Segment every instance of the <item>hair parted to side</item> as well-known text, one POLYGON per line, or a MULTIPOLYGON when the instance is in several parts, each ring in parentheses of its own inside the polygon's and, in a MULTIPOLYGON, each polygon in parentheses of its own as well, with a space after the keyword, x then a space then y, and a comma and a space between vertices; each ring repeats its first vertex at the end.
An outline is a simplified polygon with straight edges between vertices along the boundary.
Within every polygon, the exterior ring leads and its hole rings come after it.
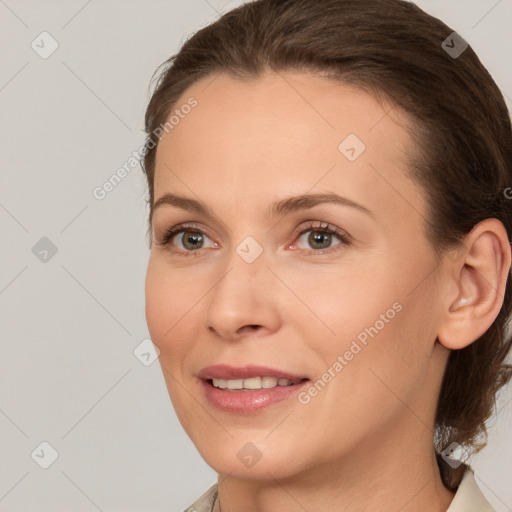
MULTIPOLYGON (((269 71, 293 71, 308 72, 353 85, 406 111, 414 126, 410 133, 415 143, 415 154, 410 156, 410 174, 425 190, 428 206, 425 232, 438 257, 459 245, 461 238, 485 218, 496 218, 503 223, 509 236, 512 231, 512 207, 504 192, 512 183, 512 130, 508 110, 499 89, 472 49, 468 47, 458 58, 452 58, 440 45, 454 31, 412 3, 402 0, 257 0, 230 11, 189 38, 178 52, 158 68, 158 79, 145 115, 146 144, 143 168, 148 181, 151 230, 154 189, 155 158, 159 139, 153 131, 166 123, 173 107, 190 86, 199 80, 223 72, 240 79, 254 79, 269 71)), ((465 463, 454 469, 438 454, 453 442, 459 443, 468 455, 479 451, 486 445, 486 423, 495 409, 497 391, 511 379, 512 369, 505 361, 511 347, 511 337, 506 326, 512 310, 511 278, 509 274, 502 308, 493 324, 479 339, 465 348, 451 352, 438 399, 434 444, 443 482, 448 489, 455 492, 466 468, 465 463)))

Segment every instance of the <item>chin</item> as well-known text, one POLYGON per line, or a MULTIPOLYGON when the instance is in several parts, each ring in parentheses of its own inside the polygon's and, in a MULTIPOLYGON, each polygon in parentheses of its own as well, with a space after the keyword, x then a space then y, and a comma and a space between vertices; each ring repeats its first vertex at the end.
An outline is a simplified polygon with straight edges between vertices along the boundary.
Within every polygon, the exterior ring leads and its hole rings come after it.
POLYGON ((253 434, 247 432, 242 435, 226 438, 222 441, 212 437, 200 440, 192 439, 198 451, 207 464, 218 473, 227 475, 231 477, 257 480, 284 479, 294 475, 299 471, 304 462, 297 459, 297 447, 301 443, 291 443, 287 447, 283 440, 276 437, 271 443, 266 437, 269 433, 258 431, 253 434))

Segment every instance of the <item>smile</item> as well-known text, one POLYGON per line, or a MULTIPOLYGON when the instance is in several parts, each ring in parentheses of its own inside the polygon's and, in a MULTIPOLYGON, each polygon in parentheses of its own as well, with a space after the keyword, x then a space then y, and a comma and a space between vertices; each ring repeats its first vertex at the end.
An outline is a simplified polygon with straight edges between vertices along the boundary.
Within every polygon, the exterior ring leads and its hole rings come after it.
POLYGON ((291 386, 299 383, 305 379, 290 380, 290 379, 267 376, 262 377, 258 376, 244 379, 228 379, 230 380, 215 378, 211 379, 212 385, 217 388, 230 391, 239 390, 248 390, 270 389, 279 386, 291 386))

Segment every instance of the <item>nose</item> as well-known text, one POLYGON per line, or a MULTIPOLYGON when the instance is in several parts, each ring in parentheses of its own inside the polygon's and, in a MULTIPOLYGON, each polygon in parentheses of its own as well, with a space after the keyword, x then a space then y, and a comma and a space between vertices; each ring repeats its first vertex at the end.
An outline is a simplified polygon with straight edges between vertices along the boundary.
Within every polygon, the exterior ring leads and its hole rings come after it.
POLYGON ((277 289, 278 281, 271 271, 267 268, 263 258, 261 260, 249 264, 243 261, 231 261, 231 267, 218 281, 210 293, 206 314, 206 324, 209 331, 219 338, 234 341, 249 335, 263 336, 276 331, 279 327, 281 321, 279 313, 279 301, 282 296, 277 289))

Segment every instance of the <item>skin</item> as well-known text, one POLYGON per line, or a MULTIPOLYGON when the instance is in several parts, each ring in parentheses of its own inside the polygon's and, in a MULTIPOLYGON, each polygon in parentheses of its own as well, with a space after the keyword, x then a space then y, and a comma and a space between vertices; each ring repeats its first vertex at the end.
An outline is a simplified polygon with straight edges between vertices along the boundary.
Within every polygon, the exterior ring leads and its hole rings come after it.
POLYGON ((161 350, 159 358, 170 397, 180 422, 206 462, 218 472, 221 512, 325 511, 446 511, 454 495, 442 485, 434 455, 433 440, 435 406, 449 352, 471 344, 490 326, 500 310, 511 250, 503 224, 493 218, 481 222, 466 237, 462 251, 437 263, 424 231, 426 201, 424 192, 406 175, 407 157, 413 149, 405 114, 350 86, 305 73, 268 73, 258 79, 242 81, 223 75, 197 82, 184 93, 176 108, 193 95, 199 104, 158 144, 154 187, 156 200, 168 192, 205 202, 214 213, 213 219, 166 204, 154 210, 153 239, 157 243, 169 227, 192 221, 203 234, 203 245, 195 249, 178 234, 166 247, 153 243, 146 276, 146 316, 152 340, 161 350), (221 363, 235 365, 262 364, 318 380, 349 347, 360 332, 373 325, 397 302, 403 307, 306 406, 294 398, 273 405, 255 414, 228 413, 214 408, 203 395, 197 373, 205 366, 221 363), (366 207, 371 215, 353 207, 326 203, 270 220, 263 213, 275 202, 296 194, 334 192, 366 207), (351 236, 348 246, 334 235, 329 243, 309 238, 319 227, 298 236, 309 220, 333 225, 351 236), (355 134, 367 147, 355 161, 349 161, 337 148, 348 134, 355 134), (249 235, 265 250, 249 265, 235 249, 249 235), (263 456, 254 466, 246 467, 236 455, 250 441, 263 456))

